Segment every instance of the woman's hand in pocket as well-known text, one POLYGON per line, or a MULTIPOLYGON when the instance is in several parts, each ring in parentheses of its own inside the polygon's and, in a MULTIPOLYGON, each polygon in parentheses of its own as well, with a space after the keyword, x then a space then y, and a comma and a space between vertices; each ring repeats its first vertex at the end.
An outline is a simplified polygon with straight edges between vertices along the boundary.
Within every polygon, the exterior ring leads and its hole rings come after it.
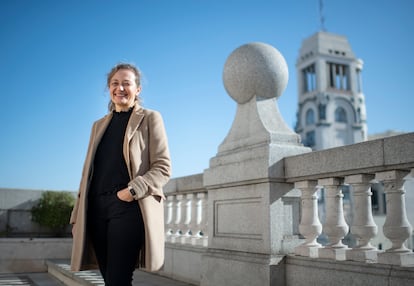
POLYGON ((131 202, 135 199, 134 198, 130 192, 128 188, 126 188, 117 192, 117 196, 118 198, 119 199, 126 202, 131 202))

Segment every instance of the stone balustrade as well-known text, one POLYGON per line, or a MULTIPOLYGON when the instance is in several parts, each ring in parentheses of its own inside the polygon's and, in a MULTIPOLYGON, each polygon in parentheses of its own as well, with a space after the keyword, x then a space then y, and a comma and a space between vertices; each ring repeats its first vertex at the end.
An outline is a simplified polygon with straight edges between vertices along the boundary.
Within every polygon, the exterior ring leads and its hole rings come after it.
POLYGON ((165 206, 165 216, 166 242, 203 246, 207 246, 208 242, 207 227, 207 217, 206 213, 207 207, 207 190, 191 190, 193 191, 183 194, 177 193, 167 194, 167 198, 165 206))
POLYGON ((305 242, 295 248, 295 254, 316 258, 373 262, 403 266, 414 266, 414 252, 406 247, 405 242, 412 237, 412 228, 407 218, 405 202, 405 186, 414 186, 408 182, 413 179, 414 155, 414 133, 401 135, 342 147, 285 158, 286 181, 293 183, 296 188, 302 191, 302 214, 300 226, 300 232, 305 238, 305 242), (383 227, 383 232, 386 238, 390 241, 392 246, 384 251, 378 249, 371 244, 371 240, 377 235, 378 227, 374 221, 371 202, 371 186, 375 184, 382 184, 386 199, 386 218, 383 227), (342 188, 350 188, 352 196, 352 222, 347 223, 344 214, 342 188), (325 214, 326 220, 321 224, 317 200, 317 191, 324 188, 325 214), (341 242, 349 232, 356 238, 356 246, 351 248, 341 242), (322 232, 328 236, 328 243, 323 246, 316 241, 322 232))
MULTIPOLYGON (((333 149, 303 154, 285 158, 286 181, 293 184, 294 188, 301 191, 301 216, 299 232, 305 239, 303 243, 295 248, 295 254, 315 258, 325 258, 339 260, 347 260, 411 266, 414 264, 414 253, 403 244, 412 236, 412 228, 407 218, 405 202, 405 182, 413 179, 414 153, 414 133, 411 133, 333 149), (383 184, 387 202, 387 210, 383 233, 393 246, 383 251, 372 245, 371 240, 378 234, 378 227, 374 221, 371 200, 371 185, 379 182, 383 184), (352 222, 347 223, 344 216, 342 188, 350 188, 352 196, 352 222), (322 225, 319 213, 317 192, 324 188, 324 206, 326 210, 326 219, 322 225), (342 242, 349 231, 354 237, 357 244, 353 247, 349 247, 342 242), (328 244, 322 245, 317 240, 323 232, 328 238, 328 244), (398 157, 395 157, 395 147, 400 150, 398 157)), ((207 231, 208 219, 207 213, 208 191, 203 187, 202 174, 172 180, 166 189, 167 200, 165 206, 166 242, 208 247, 208 235, 207 231)))

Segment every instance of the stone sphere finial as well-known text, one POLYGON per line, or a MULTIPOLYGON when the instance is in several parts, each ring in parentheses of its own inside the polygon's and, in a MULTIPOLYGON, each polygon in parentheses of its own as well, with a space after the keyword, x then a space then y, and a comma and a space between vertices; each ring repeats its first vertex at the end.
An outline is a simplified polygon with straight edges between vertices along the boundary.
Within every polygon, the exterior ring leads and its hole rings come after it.
POLYGON ((288 80, 288 68, 285 59, 277 49, 270 45, 263 43, 256 42, 243 45, 232 52, 226 61, 223 73, 223 80, 226 91, 237 103, 242 104, 251 100, 255 95, 264 98, 278 98, 286 88, 288 80))

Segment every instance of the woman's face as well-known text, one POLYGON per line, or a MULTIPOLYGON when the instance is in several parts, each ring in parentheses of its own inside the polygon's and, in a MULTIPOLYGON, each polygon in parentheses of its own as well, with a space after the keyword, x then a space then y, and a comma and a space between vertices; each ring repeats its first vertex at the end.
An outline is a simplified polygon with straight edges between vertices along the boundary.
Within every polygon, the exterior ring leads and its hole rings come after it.
POLYGON ((111 99, 115 106, 115 111, 126 111, 133 106, 136 96, 140 93, 141 87, 136 85, 136 77, 133 71, 126 69, 120 69, 114 74, 110 80, 109 85, 109 90, 111 99))

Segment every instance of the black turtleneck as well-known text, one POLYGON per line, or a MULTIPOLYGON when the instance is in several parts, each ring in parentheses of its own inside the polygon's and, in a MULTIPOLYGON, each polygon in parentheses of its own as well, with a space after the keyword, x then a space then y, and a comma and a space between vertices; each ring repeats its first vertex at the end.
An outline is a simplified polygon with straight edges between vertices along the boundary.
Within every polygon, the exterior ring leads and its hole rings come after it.
POLYGON ((123 154, 123 143, 125 132, 132 110, 131 108, 128 112, 117 112, 113 111, 113 116, 97 148, 93 165, 93 175, 89 191, 89 195, 103 195, 113 193, 121 189, 126 187, 130 179, 123 154))

